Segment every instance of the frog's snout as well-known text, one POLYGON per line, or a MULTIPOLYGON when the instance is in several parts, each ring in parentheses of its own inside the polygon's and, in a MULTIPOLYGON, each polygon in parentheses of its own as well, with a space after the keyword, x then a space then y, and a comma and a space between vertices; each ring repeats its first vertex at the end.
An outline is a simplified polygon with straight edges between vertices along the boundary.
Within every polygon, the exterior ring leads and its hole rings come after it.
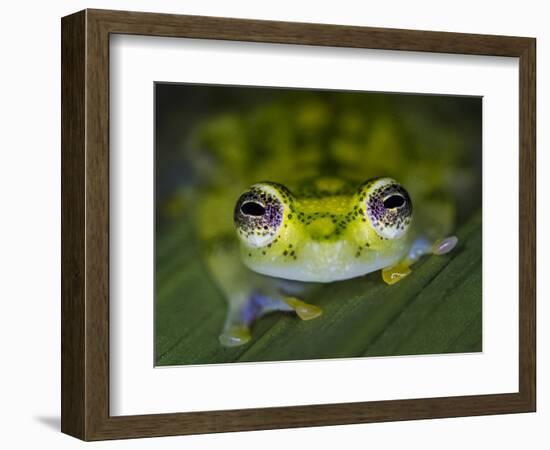
POLYGON ((331 219, 327 218, 319 218, 309 223, 308 227, 310 235, 313 239, 321 239, 325 238, 330 235, 335 231, 336 227, 335 223, 331 219))

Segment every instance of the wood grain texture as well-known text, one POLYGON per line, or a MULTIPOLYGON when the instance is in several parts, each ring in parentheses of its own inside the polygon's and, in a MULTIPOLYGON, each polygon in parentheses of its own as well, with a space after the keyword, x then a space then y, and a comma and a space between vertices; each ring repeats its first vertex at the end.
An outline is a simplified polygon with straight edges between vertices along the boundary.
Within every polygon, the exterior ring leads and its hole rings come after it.
POLYGON ((65 18, 62 23, 62 46, 61 50, 62 66, 62 120, 61 139, 62 145, 61 176, 62 203, 61 207, 62 255, 61 261, 62 275, 61 281, 62 299, 61 311, 62 315, 61 345, 62 359, 61 375, 62 391, 62 404, 61 431, 78 436, 83 436, 85 429, 83 414, 85 407, 85 363, 84 359, 85 347, 84 337, 85 321, 84 309, 85 255, 84 245, 85 225, 85 210, 84 206, 85 188, 84 165, 85 151, 85 53, 85 12, 80 12, 65 18))
POLYGON ((85 440, 124 438, 388 421, 535 411, 535 406, 535 167, 535 39, 528 38, 263 21, 113 11, 87 10, 62 18, 62 431, 85 440), (116 33, 272 43, 520 57, 520 268, 520 313, 519 392, 487 395, 238 410, 113 417, 109 416, 109 148, 109 33, 116 33))
POLYGON ((519 109, 520 127, 519 134, 520 138, 519 147, 520 160, 519 225, 519 307, 519 364, 520 372, 519 376, 520 392, 531 406, 532 410, 536 410, 536 41, 531 39, 520 57, 520 102, 519 109))
POLYGON ((86 278, 85 282, 86 296, 85 312, 86 316, 86 406, 85 411, 86 439, 89 439, 94 430, 100 429, 108 418, 109 358, 109 164, 109 33, 102 29, 102 22, 87 14, 86 65, 86 144, 85 159, 86 193, 85 197, 86 213, 86 278))
POLYGON ((398 29, 302 23, 196 16, 189 16, 121 11, 88 10, 88 16, 98 20, 112 33, 225 40, 357 48, 469 54, 474 55, 521 56, 530 38, 398 29))

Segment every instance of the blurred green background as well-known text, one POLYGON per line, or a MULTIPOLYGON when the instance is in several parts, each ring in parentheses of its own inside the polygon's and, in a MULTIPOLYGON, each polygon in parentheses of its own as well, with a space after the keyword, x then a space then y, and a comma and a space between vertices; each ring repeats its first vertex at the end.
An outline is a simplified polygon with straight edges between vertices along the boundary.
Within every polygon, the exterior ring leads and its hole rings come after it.
POLYGON ((284 89, 157 83, 155 87, 155 187, 156 191, 155 340, 155 365, 170 365, 347 357, 473 352, 482 350, 481 313, 481 191, 482 99, 473 97, 284 89), (395 285, 386 287, 378 272, 364 277, 320 286, 305 300, 323 307, 324 315, 312 322, 301 322, 292 315, 274 314, 260 319, 254 327, 252 342, 239 348, 222 348, 217 339, 225 318, 226 304, 201 258, 204 244, 233 239, 232 210, 237 197, 248 185, 261 180, 277 181, 291 187, 305 177, 317 175, 337 175, 360 182, 375 176, 394 176, 410 191, 415 208, 415 216, 430 232, 458 234, 460 241, 457 249, 445 257, 427 257, 415 265, 411 275, 395 285))

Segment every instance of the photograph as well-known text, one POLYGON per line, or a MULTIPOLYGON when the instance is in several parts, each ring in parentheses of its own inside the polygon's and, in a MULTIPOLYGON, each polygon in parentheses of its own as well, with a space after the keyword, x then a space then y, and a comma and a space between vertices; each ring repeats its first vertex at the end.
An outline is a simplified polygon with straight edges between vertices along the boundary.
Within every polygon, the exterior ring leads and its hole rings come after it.
POLYGON ((167 366, 424 355, 482 352, 482 97, 386 92, 173 83, 159 81, 154 84, 155 224, 154 366, 167 366))

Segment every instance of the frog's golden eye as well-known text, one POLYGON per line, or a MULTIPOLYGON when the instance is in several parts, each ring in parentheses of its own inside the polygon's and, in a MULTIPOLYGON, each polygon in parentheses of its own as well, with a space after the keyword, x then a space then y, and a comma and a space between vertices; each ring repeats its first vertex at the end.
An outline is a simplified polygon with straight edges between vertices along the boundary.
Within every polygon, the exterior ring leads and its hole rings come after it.
POLYGON ((379 236, 388 239, 393 239, 401 237, 407 230, 412 220, 412 203, 409 195, 405 189, 394 180, 389 178, 386 178, 378 180, 371 185, 366 196, 366 212, 371 225, 379 236))
POLYGON ((283 220, 283 205, 276 195, 268 190, 257 185, 251 187, 248 191, 242 194, 235 205, 234 214, 234 221, 236 230, 241 239, 252 247, 259 247, 267 245, 274 240, 283 220))

